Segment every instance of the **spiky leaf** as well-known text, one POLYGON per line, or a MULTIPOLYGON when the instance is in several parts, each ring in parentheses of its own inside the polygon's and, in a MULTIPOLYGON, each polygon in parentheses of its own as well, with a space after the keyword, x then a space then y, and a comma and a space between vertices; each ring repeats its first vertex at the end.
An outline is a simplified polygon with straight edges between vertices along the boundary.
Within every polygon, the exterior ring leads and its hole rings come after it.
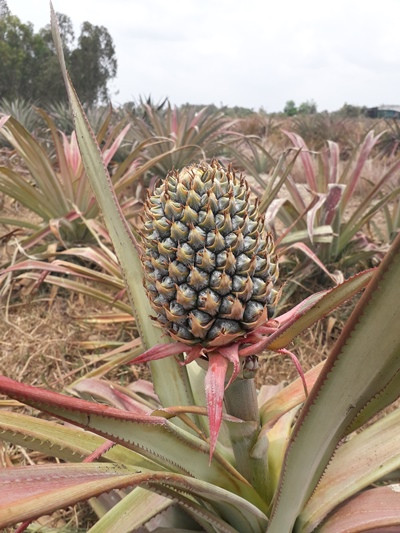
POLYGON ((306 501, 315 487, 331 457, 336 446, 359 411, 376 395, 380 394, 395 373, 400 371, 400 338, 398 334, 398 325, 400 321, 400 308, 398 304, 400 297, 400 236, 399 236, 372 279, 329 357, 319 378, 310 395, 293 432, 286 456, 270 525, 269 533, 279 533, 291 530, 306 501))

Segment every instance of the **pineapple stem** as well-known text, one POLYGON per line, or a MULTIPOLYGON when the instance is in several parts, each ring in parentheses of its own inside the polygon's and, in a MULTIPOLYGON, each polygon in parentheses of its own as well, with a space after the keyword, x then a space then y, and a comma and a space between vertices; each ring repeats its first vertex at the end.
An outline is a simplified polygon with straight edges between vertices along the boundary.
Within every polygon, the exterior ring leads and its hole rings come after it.
POLYGON ((240 424, 232 423, 228 425, 234 454, 236 461, 236 468, 252 485, 261 495, 266 494, 267 488, 268 467, 267 458, 267 441, 264 442, 258 441, 258 437, 260 429, 260 424, 257 400, 257 394, 254 379, 248 379, 238 378, 226 389, 224 400, 227 413, 243 420, 248 423, 240 424))

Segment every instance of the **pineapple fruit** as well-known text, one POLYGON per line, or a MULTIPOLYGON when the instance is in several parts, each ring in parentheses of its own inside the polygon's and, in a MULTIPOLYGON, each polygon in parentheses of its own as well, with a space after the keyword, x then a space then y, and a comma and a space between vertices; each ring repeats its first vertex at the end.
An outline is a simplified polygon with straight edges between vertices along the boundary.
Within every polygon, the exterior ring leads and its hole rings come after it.
POLYGON ((145 220, 142 234, 144 249, 142 257, 145 273, 145 287, 158 321, 167 333, 176 340, 188 344, 199 344, 209 348, 226 345, 258 327, 268 320, 267 308, 276 294, 272 287, 278 276, 278 268, 272 235, 264 230, 264 220, 258 211, 258 201, 252 198, 247 182, 242 176, 238 176, 230 166, 226 169, 215 160, 209 164, 204 162, 183 168, 180 172, 172 171, 147 199, 145 207, 145 220))

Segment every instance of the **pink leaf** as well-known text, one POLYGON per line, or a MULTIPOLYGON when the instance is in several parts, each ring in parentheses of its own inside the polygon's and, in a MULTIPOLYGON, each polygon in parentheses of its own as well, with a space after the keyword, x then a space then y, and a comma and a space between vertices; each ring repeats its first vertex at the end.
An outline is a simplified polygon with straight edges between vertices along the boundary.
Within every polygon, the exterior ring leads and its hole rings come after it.
POLYGON ((344 186, 340 184, 329 184, 329 192, 325 204, 325 213, 323 223, 330 226, 332 222, 337 211, 337 207, 342 197, 344 186))
POLYGON ((83 459, 83 463, 88 463, 96 461, 98 459, 113 447, 115 444, 113 441, 109 440, 105 440, 101 446, 100 446, 96 449, 89 455, 83 459))
POLYGON ((190 347, 184 343, 176 342, 174 343, 158 344, 149 349, 136 358, 131 360, 129 364, 135 364, 147 362, 165 358, 172 355, 176 355, 184 351, 188 351, 190 347))
POLYGON ((319 259, 317 256, 305 243, 297 242, 298 243, 294 243, 291 245, 287 247, 290 248, 296 248, 300 250, 304 253, 322 270, 330 277, 336 285, 337 281, 335 277, 329 272, 325 266, 319 259))
POLYGON ((353 195, 355 189, 360 177, 366 162, 369 156, 372 149, 378 140, 382 133, 375 136, 373 131, 370 131, 365 138, 361 146, 357 161, 352 175, 348 178, 348 182, 344 194, 342 202, 343 202, 343 207, 347 205, 348 202, 353 195))
POLYGON ((91 402, 75 398, 40 388, 20 383, 4 376, 0 376, 0 392, 20 401, 26 403, 48 413, 49 409, 58 408, 86 414, 90 416, 91 414, 119 420, 143 422, 150 425, 165 424, 164 419, 145 415, 139 415, 104 405, 91 402))
POLYGON ((239 344, 232 344, 234 345, 218 348, 218 352, 230 362, 233 364, 233 371, 228 383, 225 388, 228 388, 231 383, 235 380, 240 371, 240 363, 238 349, 239 351, 239 344))
POLYGON ((64 155, 68 165, 72 170, 75 175, 78 171, 81 164, 81 157, 78 145, 75 131, 73 131, 71 135, 70 142, 67 136, 61 131, 63 142, 64 155))
POLYGON ((307 229, 310 240, 312 244, 314 241, 314 224, 317 213, 320 208, 325 202, 326 198, 326 194, 317 194, 313 200, 307 213, 307 229))
POLYGON ((128 385, 128 389, 129 389, 135 393, 157 401, 158 403, 158 397, 155 392, 153 384, 149 381, 141 379, 139 379, 128 385))
POLYGON ((215 449, 222 420, 223 403, 226 373, 228 366, 228 360, 223 356, 218 353, 209 355, 209 363, 207 373, 205 379, 205 387, 207 403, 207 407, 210 429, 210 463, 215 449))
POLYGON ((337 181, 339 164, 340 158, 340 154, 339 145, 335 142, 327 140, 327 142, 329 149, 329 168, 330 170, 329 175, 329 179, 330 183, 336 183, 337 181))
POLYGON ((350 499, 328 518, 323 527, 323 531, 327 533, 334 533, 345 532, 354 533, 362 531, 382 531, 393 532, 400 531, 400 493, 398 485, 387 485, 367 490, 350 499))
POLYGON ((203 355, 204 355, 204 347, 201 345, 195 345, 191 347, 186 347, 186 351, 188 352, 188 356, 185 360, 181 362, 182 365, 186 365, 199 358, 203 355))
POLYGON ((177 110, 175 107, 172 111, 171 116, 171 135, 175 140, 177 137, 178 129, 178 125, 177 110))
POLYGON ((10 115, 3 115, 0 119, 0 130, 8 120, 10 117, 10 115))
POLYGON ((84 394, 92 396, 99 401, 108 403, 112 406, 125 411, 129 411, 140 415, 147 414, 150 410, 139 402, 131 398, 116 388, 110 383, 93 378, 87 378, 77 383, 73 388, 75 391, 79 392, 81 396, 84 394))
POLYGON ((278 215, 278 213, 281 208, 285 203, 288 200, 285 198, 277 198, 272 201, 269 206, 265 213, 265 223, 267 227, 272 227, 278 215))
POLYGON ((296 368, 302 382, 305 395, 305 397, 308 397, 308 391, 304 373, 300 363, 297 357, 290 351, 286 349, 280 349, 276 351, 283 355, 288 355, 291 359, 296 368))
POLYGON ((312 191, 315 192, 317 191, 317 186, 315 174, 309 148, 307 146, 304 140, 300 135, 290 132, 283 130, 283 131, 289 138, 292 142, 295 147, 301 149, 300 156, 301 161, 303 165, 307 182, 312 191))
MULTIPOLYGON (((336 308, 366 286, 371 279, 376 269, 370 269, 359 273, 333 288, 313 294, 301 302, 291 310, 277 317, 272 322, 277 324, 276 331, 265 337, 261 337, 259 341, 240 349, 239 356, 244 357, 260 353, 267 348, 274 350, 285 348, 299 333, 324 316, 331 310, 336 308)), ((259 328, 256 331, 258 338, 258 332, 262 333, 263 329, 259 328)), ((249 335, 248 339, 254 340, 249 335)))
POLYGON ((108 165, 113 157, 120 146, 126 134, 130 127, 129 123, 119 134, 114 141, 110 147, 103 152, 103 156, 105 165, 108 165))

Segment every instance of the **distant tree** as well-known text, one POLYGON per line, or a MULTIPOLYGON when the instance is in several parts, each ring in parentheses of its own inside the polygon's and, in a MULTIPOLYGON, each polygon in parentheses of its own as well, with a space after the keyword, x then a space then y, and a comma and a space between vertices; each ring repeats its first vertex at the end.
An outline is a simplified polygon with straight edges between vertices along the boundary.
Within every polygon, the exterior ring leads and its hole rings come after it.
POLYGON ((7 2, 4 0, 0 0, 0 18, 10 15, 10 11, 8 7, 7 2))
POLYGON ((306 101, 300 104, 298 108, 298 113, 301 114, 314 114, 317 112, 317 108, 316 103, 312 100, 310 101, 306 101))
POLYGON ((93 99, 93 92, 95 96, 94 100, 100 99, 102 101, 106 101, 108 97, 107 82, 116 76, 117 68, 117 61, 115 57, 115 50, 112 39, 107 30, 104 26, 95 26, 85 21, 82 26, 81 33, 78 39, 78 47, 73 50, 70 56, 70 67, 72 79, 79 88, 79 94, 83 101, 87 102, 93 99))
POLYGON ((361 107, 345 103, 344 104, 337 112, 338 115, 346 117, 358 117, 362 115, 365 115, 366 113, 367 108, 364 106, 361 107))
MULTIPOLYGON (((0 10, 4 10, 5 15, 0 18, 0 63, 1 67, 0 84, 0 98, 14 99, 18 97, 27 100, 33 100, 43 105, 65 100, 66 96, 49 25, 35 33, 31 23, 25 24, 5 10, 6 5, 4 0, 0 0, 0 10)), ((63 43, 66 62, 76 89, 83 103, 89 105, 108 99, 108 82, 116 76, 117 64, 112 38, 105 27, 93 25, 85 21, 76 43, 72 23, 67 15, 57 14, 63 43)))
POLYGON ((283 112, 288 116, 292 116, 296 115, 298 111, 295 102, 292 100, 290 100, 286 102, 283 112))
POLYGON ((0 18, 0 63, 1 67, 0 84, 0 98, 5 97, 9 99, 14 99, 19 96, 23 97, 31 92, 31 83, 34 73, 35 61, 32 52, 34 48, 34 37, 33 26, 30 24, 23 24, 17 17, 7 14, 0 18))
MULTIPOLYGON (((57 58, 50 25, 46 25, 44 28, 40 29, 37 35, 37 40, 36 55, 40 76, 35 76, 35 99, 42 104, 46 103, 50 104, 66 100, 66 93, 57 58)), ((57 13, 57 18, 65 57, 68 69, 70 70, 70 56, 74 46, 75 38, 72 22, 70 18, 63 14, 57 13)), ((80 90, 79 84, 74 76, 73 81, 79 94, 80 90)), ((81 99, 86 104, 93 104, 92 99, 86 100, 81 99)), ((93 101, 96 101, 97 97, 94 91, 93 97, 93 101)))

